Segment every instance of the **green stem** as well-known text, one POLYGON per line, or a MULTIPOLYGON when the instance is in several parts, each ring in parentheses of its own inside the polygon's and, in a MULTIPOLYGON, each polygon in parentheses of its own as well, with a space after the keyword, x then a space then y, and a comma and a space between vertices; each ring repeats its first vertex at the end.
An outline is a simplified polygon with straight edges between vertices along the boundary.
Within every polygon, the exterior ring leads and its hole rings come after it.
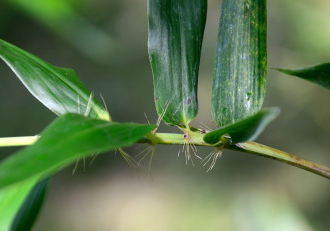
MULTIPOLYGON (((284 162, 288 164, 311 172, 324 177, 330 179, 330 168, 307 160, 302 159, 292 154, 287 153, 264 145, 253 142, 248 142, 244 143, 240 143, 235 145, 226 145, 225 149, 240 151, 240 152, 252 154, 278 160, 279 161, 284 162)), ((215 146, 204 142, 203 137, 205 135, 195 132, 190 132, 189 137, 185 137, 184 134, 160 133, 150 134, 146 139, 142 139, 137 143, 147 143, 155 145, 159 144, 172 145, 182 145, 188 143, 197 146, 217 147, 215 146)), ((24 137, 18 137, 0 138, 0 147, 20 146, 24 146, 31 145, 38 140, 39 136, 26 136, 24 137)))
POLYGON ((312 172, 316 174, 330 179, 330 168, 316 163, 308 160, 303 159, 292 154, 287 153, 283 151, 254 142, 247 142, 245 143, 241 143, 227 147, 227 149, 235 150, 260 156, 277 160, 302 169, 312 172))
POLYGON ((190 134, 189 132, 189 137, 185 137, 184 134, 164 133, 159 133, 151 134, 145 139, 138 141, 142 143, 161 144, 174 144, 181 145, 189 143, 198 146, 206 146, 213 147, 215 146, 204 142, 203 138, 203 134, 195 133, 196 132, 191 132, 190 134))
POLYGON ((12 137, 0 138, 0 147, 7 147, 24 146, 31 145, 38 140, 39 136, 24 136, 22 137, 12 137))

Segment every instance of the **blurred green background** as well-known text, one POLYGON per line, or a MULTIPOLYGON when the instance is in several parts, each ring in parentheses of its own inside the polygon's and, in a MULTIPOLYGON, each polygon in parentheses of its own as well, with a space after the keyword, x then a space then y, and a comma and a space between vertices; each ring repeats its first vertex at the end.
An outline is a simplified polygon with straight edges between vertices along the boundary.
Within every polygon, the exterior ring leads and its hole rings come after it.
MULTIPOLYGON (((149 173, 147 160, 144 170, 135 170, 128 167, 118 154, 109 153, 98 156, 95 160, 88 159, 85 164, 81 161, 76 168, 71 166, 53 178, 47 201, 33 231, 134 231, 174 230, 183 231, 205 230, 266 231, 328 231, 330 226, 330 182, 324 178, 284 164, 246 154, 227 151, 209 174, 203 167, 186 166, 183 156, 177 157, 179 147, 158 146, 149 173)), ((157 119, 153 102, 152 80, 147 53, 147 31, 146 0, 0 0, 0 33, 2 38, 56 65, 74 68, 82 79, 97 96, 102 94, 114 119, 118 121, 130 121, 146 123, 145 113, 152 123, 157 119)), ((330 166, 330 109, 329 105, 330 93, 316 86, 296 78, 286 76, 270 70, 266 106, 280 106, 283 111, 280 116, 257 141, 330 166)), ((297 68, 330 61, 330 2, 326 0, 278 0, 269 2, 269 67, 297 68)), ((0 136, 36 135, 56 117, 33 98, 5 65, 0 63, 1 82, 0 86, 1 108, 0 119, 1 123, 0 136)), ((220 1, 209 0, 209 10, 201 63, 199 92, 200 110, 195 125, 214 127, 210 114, 210 93, 220 1)), ((141 145, 126 150, 135 156, 145 148, 141 145)), ((0 158, 4 158, 16 149, 1 149, 0 158)), ((200 147, 199 153, 204 156, 213 150, 200 147)), ((162 131, 173 130, 163 125, 162 131)))

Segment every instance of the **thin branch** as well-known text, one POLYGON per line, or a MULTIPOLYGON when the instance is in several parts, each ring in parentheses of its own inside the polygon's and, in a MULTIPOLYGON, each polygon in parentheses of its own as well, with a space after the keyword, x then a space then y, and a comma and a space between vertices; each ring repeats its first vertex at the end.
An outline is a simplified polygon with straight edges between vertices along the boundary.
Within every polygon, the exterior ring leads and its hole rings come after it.
POLYGON ((31 145, 36 142, 39 138, 38 134, 37 136, 30 136, 16 137, 12 137, 0 138, 0 147, 9 147, 22 146, 26 146, 31 145))
POLYGON ((283 151, 254 142, 248 142, 244 143, 241 143, 234 145, 226 147, 228 149, 235 150, 260 156, 277 160, 302 169, 312 172, 316 174, 330 179, 330 168, 313 162, 308 160, 303 159, 292 154, 287 153, 283 151))
MULTIPOLYGON (((330 179, 330 168, 301 158, 291 154, 260 144, 253 142, 248 142, 244 143, 240 143, 235 145, 225 145, 224 149, 234 150, 242 152, 256 155, 277 160, 288 164, 311 172, 324 177, 330 179)), ((156 133, 154 134, 150 133, 147 137, 138 141, 138 143, 148 143, 154 145, 160 144, 171 145, 184 145, 186 141, 185 140, 184 134, 162 133, 156 133)), ((0 138, 0 147, 20 146, 24 146, 31 145, 36 142, 39 138, 39 136, 27 136, 23 137, 18 137, 0 138)), ((197 146, 217 147, 215 146, 204 142, 203 138, 204 134, 201 134, 197 132, 191 134, 189 144, 197 146)), ((216 145, 224 145, 223 143, 219 143, 216 145)))

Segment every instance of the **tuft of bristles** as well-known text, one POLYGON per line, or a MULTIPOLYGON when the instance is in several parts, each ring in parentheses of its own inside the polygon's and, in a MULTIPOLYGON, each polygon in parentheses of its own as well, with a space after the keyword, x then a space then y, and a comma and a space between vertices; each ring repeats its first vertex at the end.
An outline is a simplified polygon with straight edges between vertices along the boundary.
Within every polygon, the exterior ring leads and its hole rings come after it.
MULTIPOLYGON (((207 172, 210 172, 214 167, 217 161, 222 155, 222 147, 217 147, 215 151, 213 151, 204 157, 202 158, 198 153, 197 147, 191 142, 190 128, 187 126, 184 128, 179 127, 183 134, 184 143, 178 152, 178 159, 183 152, 185 159, 185 163, 187 166, 190 161, 193 167, 195 164, 195 158, 201 162, 202 166, 207 167, 207 172)), ((148 166, 148 172, 151 172, 152 163, 156 149, 155 144, 147 144, 149 145, 145 148, 133 158, 133 157, 121 148, 114 150, 120 154, 130 167, 141 168, 143 164, 143 162, 147 160, 148 166)), ((151 132, 154 134, 156 133, 162 121, 165 114, 170 103, 170 99, 166 104, 162 112, 158 117, 156 123, 156 128, 151 132)), ((84 116, 89 116, 92 109, 92 104, 93 94, 90 94, 84 113, 83 112, 84 116)), ((78 168, 80 162, 82 159, 84 171, 86 167, 86 160, 87 159, 83 158, 77 161, 73 169, 72 173, 75 174, 78 168)), ((203 123, 198 131, 202 133, 206 133, 211 129, 203 123)), ((81 114, 81 104, 79 96, 78 97, 77 113, 81 114)), ((97 153, 93 154, 89 166, 93 163, 97 156, 97 153)), ((104 106, 108 112, 108 110, 104 98, 101 96, 104 106)), ((145 112, 144 115, 149 125, 150 122, 145 112)))
POLYGON ((210 153, 203 159, 202 164, 204 167, 208 166, 207 171, 208 172, 210 172, 214 167, 218 159, 222 156, 223 152, 222 150, 218 150, 218 149, 215 151, 213 151, 210 153))
POLYGON ((181 150, 180 148, 178 152, 178 158, 182 152, 183 154, 184 152, 185 160, 186 166, 190 161, 193 166, 194 166, 194 157, 201 160, 202 158, 198 155, 196 146, 195 145, 191 143, 191 137, 189 133, 189 131, 185 131, 183 135, 184 141, 184 143, 181 150))

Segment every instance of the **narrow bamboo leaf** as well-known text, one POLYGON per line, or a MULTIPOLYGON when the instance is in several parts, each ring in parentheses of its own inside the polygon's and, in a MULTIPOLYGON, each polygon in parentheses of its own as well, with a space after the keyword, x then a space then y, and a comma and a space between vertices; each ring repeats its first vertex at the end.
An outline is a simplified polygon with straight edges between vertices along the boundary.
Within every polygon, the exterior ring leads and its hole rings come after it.
POLYGON ((10 231, 30 231, 38 215, 44 201, 46 194, 49 180, 48 178, 41 181, 37 184, 34 187, 30 192, 17 213, 13 222, 11 226, 10 231))
POLYGON ((0 39, 0 58, 4 60, 20 80, 30 92, 33 95, 42 103, 51 110, 58 115, 64 114, 69 112, 81 114, 88 113, 90 117, 98 118, 102 119, 109 120, 109 115, 99 102, 98 102, 92 97, 90 92, 86 89, 74 71, 70 69, 55 67, 19 48, 0 39))
POLYGON ((294 76, 299 77, 306 80, 317 84, 329 90, 330 90, 330 63, 325 63, 319 65, 302 69, 297 70, 279 69, 275 69, 283 73, 294 76))
POLYGON ((0 188, 29 179, 33 177, 46 177, 79 159, 88 155, 131 145, 151 131, 156 126, 127 123, 115 123, 102 120, 87 118, 77 114, 67 114, 57 119, 42 133, 40 138, 35 144, 24 149, 12 155, 0 164, 0 188))
POLYGON ((148 47, 151 66, 153 74, 155 103, 158 114, 166 123, 173 125, 185 126, 196 117, 198 109, 197 94, 197 86, 202 42, 206 19, 207 5, 207 0, 182 0, 178 1, 168 0, 149 0, 148 10, 149 18, 149 28, 148 47))
POLYGON ((221 17, 219 29, 215 69, 212 88, 212 114, 219 126, 223 126, 234 123, 256 113, 261 109, 264 99, 266 88, 267 62, 267 52, 266 43, 267 31, 266 0, 223 0, 222 3, 221 17))
POLYGON ((246 118, 240 121, 230 125, 221 128, 208 133, 204 137, 204 141, 210 144, 215 144, 219 142, 224 135, 229 135, 233 144, 237 143, 249 141, 256 139, 269 123, 278 116, 279 112, 279 108, 271 108, 262 110, 254 115, 246 118))
POLYGON ((31 178, 29 180, 15 184, 5 188, 0 189, 0 230, 3 231, 10 231, 10 228, 14 219, 22 204, 33 187, 36 184, 37 180, 36 178, 31 178))

